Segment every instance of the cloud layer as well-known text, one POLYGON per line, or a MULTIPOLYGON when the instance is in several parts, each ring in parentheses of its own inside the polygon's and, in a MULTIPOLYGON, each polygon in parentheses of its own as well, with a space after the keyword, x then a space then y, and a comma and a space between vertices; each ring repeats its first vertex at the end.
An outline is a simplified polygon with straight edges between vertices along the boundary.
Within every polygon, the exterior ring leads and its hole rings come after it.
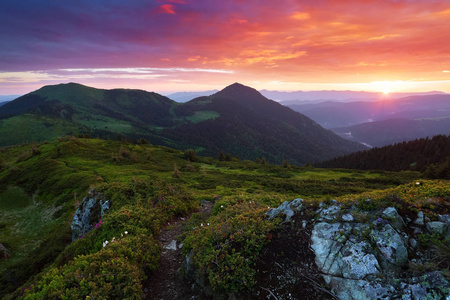
POLYGON ((426 82, 445 82, 441 89, 450 86, 450 30, 450 3, 445 0, 392 0, 388 1, 366 0, 361 1, 339 0, 232 0, 228 1, 192 0, 121 1, 117 0, 41 1, 25 0, 21 1, 5 0, 0 3, 0 94, 17 89, 25 90, 45 84, 70 80, 102 87, 121 86, 154 90, 174 90, 219 87, 237 81, 253 85, 266 85, 273 82, 286 83, 295 88, 318 84, 357 84, 383 81, 426 82))

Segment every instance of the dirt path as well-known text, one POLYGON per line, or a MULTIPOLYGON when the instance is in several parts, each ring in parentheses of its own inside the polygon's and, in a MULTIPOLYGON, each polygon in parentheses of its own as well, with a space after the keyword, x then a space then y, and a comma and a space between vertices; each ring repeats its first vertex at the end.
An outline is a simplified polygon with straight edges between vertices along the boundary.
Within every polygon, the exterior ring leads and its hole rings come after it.
MULTIPOLYGON (((193 286, 184 279, 181 274, 181 267, 184 257, 182 254, 182 243, 176 239, 183 231, 184 224, 187 218, 181 218, 173 220, 166 228, 161 230, 158 240, 163 248, 159 264, 159 268, 152 273, 150 277, 146 280, 144 292, 146 293, 148 299, 162 300, 191 299, 203 299, 200 291, 193 286)), ((213 204, 208 202, 202 206, 201 212, 206 217, 211 214, 213 204)))

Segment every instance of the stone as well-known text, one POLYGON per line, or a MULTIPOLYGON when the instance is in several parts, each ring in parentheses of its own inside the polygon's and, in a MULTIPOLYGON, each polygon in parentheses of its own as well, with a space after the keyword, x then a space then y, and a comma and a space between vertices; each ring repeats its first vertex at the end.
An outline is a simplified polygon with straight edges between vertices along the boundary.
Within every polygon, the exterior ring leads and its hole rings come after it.
POLYGON ((72 236, 72 241, 77 239, 83 237, 83 235, 95 228, 96 223, 98 224, 103 216, 109 209, 111 205, 111 201, 108 200, 104 201, 102 193, 99 193, 94 190, 90 190, 87 196, 83 200, 77 209, 75 213, 71 224, 72 236))
POLYGON ((442 222, 436 221, 432 221, 434 222, 428 222, 426 226, 428 232, 440 235, 443 235, 446 229, 446 225, 442 222))
POLYGON ((419 211, 417 215, 417 217, 415 221, 413 223, 417 225, 422 226, 424 225, 424 215, 422 211, 419 211))
POLYGON ((408 261, 408 252, 403 240, 402 236, 397 233, 390 224, 388 224, 382 228, 375 230, 373 230, 370 234, 372 241, 375 243, 381 254, 378 258, 383 267, 387 269, 396 270, 406 265, 408 261))
POLYGON ((378 273, 378 262, 375 256, 366 250, 371 246, 363 241, 359 241, 347 239, 341 240, 338 232, 347 232, 351 230, 350 226, 343 226, 343 224, 322 222, 316 224, 313 229, 311 238, 312 242, 311 246, 315 253, 316 257, 316 263, 319 269, 324 273, 329 275, 338 276, 351 279, 362 279, 369 275, 374 275, 378 273))
POLYGON ((171 243, 163 247, 164 249, 169 250, 175 250, 173 251, 177 250, 177 242, 176 240, 172 240, 171 243))
POLYGON ((340 207, 336 205, 333 205, 326 208, 322 208, 317 211, 319 213, 320 217, 319 221, 331 221, 336 220, 336 216, 339 211, 340 211, 340 207))
POLYGON ((104 203, 103 200, 100 200, 101 212, 101 218, 103 218, 104 214, 106 214, 109 210, 111 206, 111 202, 108 200, 107 199, 104 203))
POLYGON ((277 216, 281 214, 283 214, 286 216, 284 222, 288 222, 295 213, 295 211, 301 210, 303 201, 300 197, 291 201, 286 201, 277 208, 273 208, 268 210, 265 214, 269 216, 269 219, 272 219, 277 216))
POLYGON ((392 220, 391 225, 398 230, 402 230, 404 229, 406 225, 404 221, 397 211, 394 207, 389 207, 385 209, 382 214, 386 217, 392 220))
POLYGON ((351 215, 353 214, 347 213, 343 215, 342 218, 343 221, 350 222, 354 221, 354 217, 351 215))
POLYGON ((444 223, 448 225, 450 225, 450 215, 446 214, 448 215, 439 215, 438 218, 439 221, 444 223))

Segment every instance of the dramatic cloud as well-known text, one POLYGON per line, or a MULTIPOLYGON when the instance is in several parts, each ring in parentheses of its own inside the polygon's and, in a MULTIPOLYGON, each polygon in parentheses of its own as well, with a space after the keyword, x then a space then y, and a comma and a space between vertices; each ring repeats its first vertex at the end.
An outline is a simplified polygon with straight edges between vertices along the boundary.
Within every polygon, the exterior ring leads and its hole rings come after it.
POLYGON ((158 0, 154 1, 82 0, 75 2, 52 0, 41 1, 25 0, 19 1, 5 0, 0 2, 0 94, 27 92, 48 83, 73 81, 105 87, 113 87, 119 83, 123 87, 138 87, 155 91, 166 90, 217 88, 238 81, 260 88, 283 89, 308 89, 335 84, 365 89, 374 89, 370 82, 408 82, 408 85, 394 85, 398 89, 427 89, 426 82, 430 82, 429 89, 437 87, 450 93, 448 66, 450 62, 450 34, 448 27, 450 20, 450 3, 445 0, 394 0, 386 1, 366 0, 362 1, 338 0, 245 0, 216 1, 200 0, 158 0), (129 70, 145 70, 145 74, 133 72, 129 70))

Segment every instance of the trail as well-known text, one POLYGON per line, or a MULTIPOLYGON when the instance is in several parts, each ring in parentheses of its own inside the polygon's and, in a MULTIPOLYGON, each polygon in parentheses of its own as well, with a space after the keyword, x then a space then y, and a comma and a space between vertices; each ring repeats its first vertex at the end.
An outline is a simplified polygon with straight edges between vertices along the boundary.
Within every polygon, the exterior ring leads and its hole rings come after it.
MULTIPOLYGON (((144 287, 144 291, 147 295, 147 299, 163 300, 192 299, 208 299, 201 295, 201 291, 197 289, 183 278, 181 274, 181 266, 184 260, 182 252, 182 245, 180 241, 177 241, 178 236, 182 233, 185 222, 188 218, 181 218, 171 221, 160 233, 158 239, 163 249, 160 259, 158 269, 153 272, 145 282, 144 287)), ((206 217, 211 214, 213 204, 208 202, 202 206, 201 213, 206 217)))

